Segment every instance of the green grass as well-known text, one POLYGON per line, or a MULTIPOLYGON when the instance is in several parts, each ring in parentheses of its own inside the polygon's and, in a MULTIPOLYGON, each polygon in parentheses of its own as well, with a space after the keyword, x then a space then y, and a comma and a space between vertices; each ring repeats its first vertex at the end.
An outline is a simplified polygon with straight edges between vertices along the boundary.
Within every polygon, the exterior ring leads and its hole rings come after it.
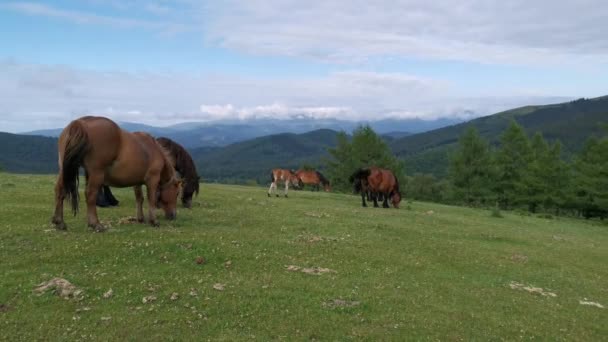
POLYGON ((416 202, 399 210, 361 208, 358 196, 301 191, 290 193, 290 198, 267 198, 263 188, 203 184, 193 210, 179 209, 177 221, 160 220, 160 229, 138 224, 120 224, 119 219, 135 215, 133 190, 123 189, 114 191, 121 204, 119 208, 99 210, 100 219, 112 226, 107 233, 94 233, 86 227, 85 206, 75 218, 66 210, 68 232, 56 232, 49 223, 53 208, 53 176, 0 175, 0 338, 14 340, 265 340, 517 340, 521 339, 598 341, 608 337, 608 310, 578 304, 584 298, 608 306, 608 226, 561 218, 545 219, 505 212, 497 219, 488 211, 416 202), (49 293, 39 296, 32 291, 38 284, 54 277, 63 277, 84 291, 82 300, 66 300, 49 293), (509 288, 512 281, 544 288, 557 294, 555 299, 509 288), (285 265, 328 267, 336 272, 316 275, 287 271, 285 265), (323 304, 338 299, 361 303, 353 307, 332 307, 323 304), (153 295, 158 299, 152 303, 142 304, 143 297, 153 295), (212 288, 216 283, 226 284, 223 292, 212 288), (115 294, 107 300, 102 295, 111 288, 115 294), (200 255, 207 260, 201 266, 194 261, 200 255), (169 298, 174 291, 180 295, 174 302, 169 298))

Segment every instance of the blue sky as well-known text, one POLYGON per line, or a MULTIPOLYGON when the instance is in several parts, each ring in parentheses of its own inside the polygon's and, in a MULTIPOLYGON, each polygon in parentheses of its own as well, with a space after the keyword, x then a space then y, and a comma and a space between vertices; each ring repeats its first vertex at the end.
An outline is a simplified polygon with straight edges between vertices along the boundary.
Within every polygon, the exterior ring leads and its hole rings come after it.
POLYGON ((558 102, 570 98, 608 95, 608 43, 606 39, 608 10, 607 2, 587 0, 578 2, 470 0, 454 1, 339 1, 305 2, 288 0, 210 1, 80 0, 17 1, 5 0, 0 3, 0 131, 17 131, 60 126, 83 114, 101 114, 120 120, 165 125, 187 121, 246 120, 264 117, 287 119, 298 113, 315 118, 337 118, 351 120, 417 117, 427 119, 449 116, 485 115, 521 105, 558 102))

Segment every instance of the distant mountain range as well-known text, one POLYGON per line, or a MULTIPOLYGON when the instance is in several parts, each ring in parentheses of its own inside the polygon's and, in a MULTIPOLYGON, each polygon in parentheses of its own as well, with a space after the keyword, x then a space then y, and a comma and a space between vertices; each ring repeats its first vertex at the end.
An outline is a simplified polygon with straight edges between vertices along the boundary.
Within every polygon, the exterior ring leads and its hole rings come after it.
MULTIPOLYGON (((166 127, 158 127, 128 122, 120 122, 119 125, 124 129, 130 131, 144 131, 156 136, 164 136, 176 141, 187 148, 193 148, 207 146, 226 146, 234 143, 268 135, 286 133, 294 133, 298 134, 320 129, 329 129, 350 132, 359 125, 368 124, 381 134, 385 133, 396 138, 454 124, 463 121, 456 119, 442 119, 427 121, 418 119, 398 120, 384 120, 369 122, 356 122, 332 119, 320 120, 305 119, 281 120, 258 119, 241 122, 235 121, 229 121, 209 123, 194 122, 184 123, 166 127)), ((51 137, 58 137, 63 128, 52 129, 40 130, 22 133, 26 135, 35 135, 51 137)))
MULTIPOLYGON (((269 170, 274 167, 297 168, 303 165, 323 166, 323 160, 327 153, 327 148, 335 146, 338 129, 308 129, 312 123, 294 122, 287 126, 297 132, 273 134, 275 130, 287 128, 267 120, 265 124, 258 122, 252 126, 227 123, 221 127, 190 123, 163 128, 127 123, 121 125, 127 129, 147 131, 154 135, 170 136, 187 147, 191 152, 201 174, 206 181, 237 182, 252 180, 267 184, 269 170), (213 138, 203 139, 200 132, 208 132, 213 138), (232 143, 235 139, 245 139, 232 143)), ((454 149, 460 136, 469 125, 476 126, 481 135, 494 144, 498 144, 501 134, 512 118, 521 124, 530 135, 539 131, 549 140, 560 140, 564 146, 564 154, 570 154, 579 151, 589 136, 605 134, 602 123, 608 123, 608 96, 598 98, 577 100, 553 105, 523 107, 472 120, 465 123, 459 123, 416 134, 400 131, 396 123, 392 128, 388 121, 382 123, 387 125, 384 130, 377 129, 396 155, 405 160, 407 173, 412 174, 417 172, 430 173, 440 176, 446 175, 449 152, 454 149)), ((0 165, 10 172, 50 173, 57 171, 56 138, 0 133, 0 165)), ((335 124, 344 124, 338 128, 349 132, 359 124, 330 120, 335 124)), ((47 135, 57 134, 57 130, 50 130, 47 135)))

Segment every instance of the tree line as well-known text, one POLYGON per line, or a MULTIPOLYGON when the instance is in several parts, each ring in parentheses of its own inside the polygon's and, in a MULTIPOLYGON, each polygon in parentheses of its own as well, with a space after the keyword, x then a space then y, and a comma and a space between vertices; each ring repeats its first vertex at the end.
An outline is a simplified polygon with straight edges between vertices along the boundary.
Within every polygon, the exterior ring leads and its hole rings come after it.
POLYGON ((538 132, 530 139, 522 127, 514 119, 501 135, 499 144, 492 145, 481 136, 472 125, 460 137, 457 148, 450 152, 447 177, 439 179, 429 174, 406 175, 404 162, 393 155, 387 144, 368 126, 358 127, 350 138, 344 133, 339 134, 337 147, 329 149, 330 158, 326 160, 327 172, 335 189, 346 192, 353 191, 347 179, 357 168, 373 165, 393 170, 403 185, 405 198, 479 207, 513 210, 524 210, 534 213, 546 213, 554 215, 574 215, 588 217, 608 217, 608 138, 589 137, 579 154, 566 161, 563 156, 561 143, 557 140, 550 143, 538 132))

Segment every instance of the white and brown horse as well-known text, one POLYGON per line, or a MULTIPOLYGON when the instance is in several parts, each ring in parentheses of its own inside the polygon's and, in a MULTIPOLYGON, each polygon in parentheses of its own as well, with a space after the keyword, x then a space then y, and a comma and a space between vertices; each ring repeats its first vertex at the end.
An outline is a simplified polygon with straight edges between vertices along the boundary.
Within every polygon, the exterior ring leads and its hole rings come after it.
POLYGON ((270 197, 274 188, 277 198, 279 195, 276 191, 278 183, 283 182, 285 185, 284 196, 288 198, 288 190, 290 184, 295 185, 299 185, 301 181, 299 179, 296 175, 294 171, 285 169, 272 169, 271 180, 272 182, 268 191, 268 197, 270 197))

